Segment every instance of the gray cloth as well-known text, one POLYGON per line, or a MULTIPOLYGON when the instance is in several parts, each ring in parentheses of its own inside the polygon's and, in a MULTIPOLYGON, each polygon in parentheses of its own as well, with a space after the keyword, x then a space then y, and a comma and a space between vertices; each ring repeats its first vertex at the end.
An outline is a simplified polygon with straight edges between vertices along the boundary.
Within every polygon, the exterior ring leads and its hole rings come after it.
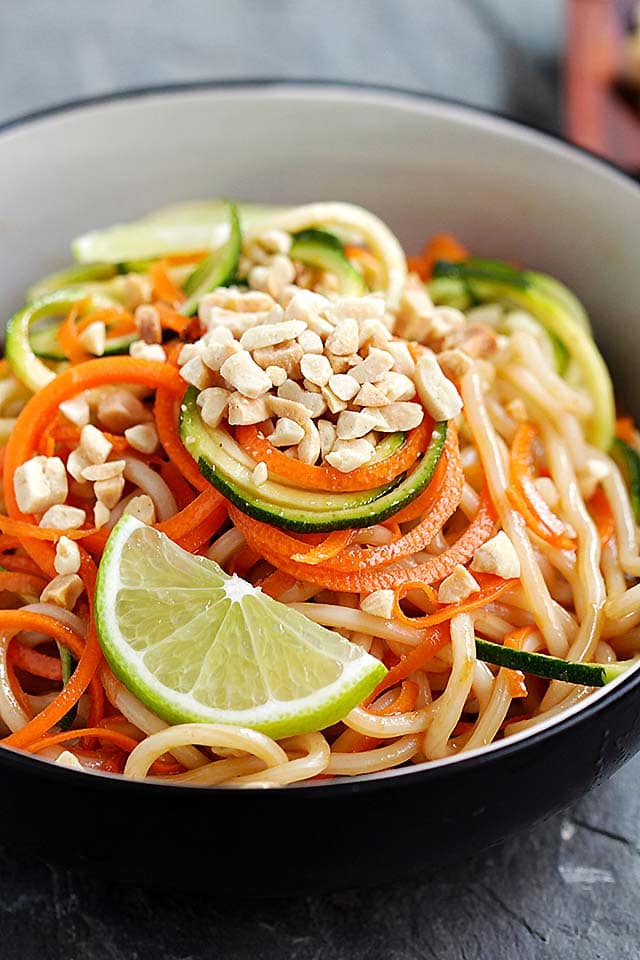
POLYGON ((523 0, 223 0, 59 0, 0 0, 0 120, 49 104, 130 86, 208 79, 265 76, 335 79, 396 85, 458 98, 486 107, 519 114, 544 126, 557 126, 558 116, 553 64, 562 37, 559 0, 537 0, 534 6, 523 0))

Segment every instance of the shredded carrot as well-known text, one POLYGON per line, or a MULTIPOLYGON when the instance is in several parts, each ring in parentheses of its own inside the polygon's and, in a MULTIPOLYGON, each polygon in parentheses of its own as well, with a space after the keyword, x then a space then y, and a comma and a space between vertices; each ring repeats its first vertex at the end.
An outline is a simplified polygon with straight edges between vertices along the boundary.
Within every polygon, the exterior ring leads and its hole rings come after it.
POLYGON ((514 436, 510 451, 510 472, 512 482, 515 488, 508 491, 509 497, 515 509, 520 509, 527 525, 541 538, 558 548, 571 550, 575 549, 575 539, 569 535, 566 524, 553 512, 541 495, 534 482, 533 444, 537 435, 537 430, 531 423, 520 423, 514 436))
POLYGON ((607 543, 615 534, 615 524, 612 511, 607 497, 603 489, 598 487, 592 497, 588 502, 588 506, 596 526, 602 547, 604 547, 607 543))
POLYGON ((273 598, 279 598, 284 592, 292 587, 296 582, 294 578, 285 573, 280 570, 275 570, 258 585, 265 594, 273 598))
POLYGON ((32 675, 52 680, 58 681, 62 680, 62 673, 60 660, 41 653, 34 648, 28 647, 21 643, 12 641, 9 647, 8 654, 13 666, 32 675))
POLYGON ((110 742, 129 753, 138 745, 138 741, 117 731, 104 727, 94 726, 81 729, 72 729, 56 734, 43 737, 29 744, 25 749, 31 753, 37 753, 49 747, 71 740, 90 737, 110 742))
POLYGON ((431 276, 435 263, 439 261, 457 262, 466 260, 469 256, 467 249, 454 237, 448 234, 436 234, 429 241, 420 255, 408 258, 409 269, 419 274, 423 281, 428 280, 431 276))
POLYGON ((150 267, 149 275, 153 288, 155 298, 172 305, 179 304, 184 301, 185 296, 182 290, 174 283, 169 274, 167 268, 167 264, 165 260, 159 260, 150 267))
POLYGON ((79 338, 80 327, 78 321, 82 310, 86 307, 88 300, 85 300, 74 303, 67 315, 58 328, 57 333, 58 342, 71 363, 79 363, 88 359, 90 355, 81 344, 79 338))
MULTIPOLYGON (((81 651, 75 670, 61 692, 42 711, 19 730, 14 732, 2 741, 6 746, 22 748, 43 736, 53 726, 75 705, 94 679, 101 660, 101 651, 94 622, 91 614, 87 640, 81 651)), ((71 628, 49 617, 27 611, 0 611, 0 630, 34 630, 49 636, 74 650, 78 650, 79 639, 71 628)), ((80 575, 84 581, 86 594, 92 607, 95 589, 96 567, 90 557, 81 549, 81 560, 80 575)), ((100 713, 100 704, 92 712, 96 715, 100 713)), ((96 691, 102 688, 96 683, 96 691)))
POLYGON ((449 622, 439 624, 429 629, 426 637, 405 656, 401 658, 398 664, 390 669, 364 703, 366 705, 371 702, 387 689, 392 687, 415 671, 424 667, 442 649, 450 642, 449 622))
POLYGON ((178 428, 178 405, 181 400, 185 390, 184 381, 181 380, 182 388, 177 398, 175 391, 160 388, 156 392, 154 411, 156 426, 161 443, 167 456, 177 468, 185 479, 199 491, 211 491, 211 486, 200 472, 195 462, 185 449, 180 438, 178 428))
MULTIPOLYGON (((369 707, 369 712, 376 715, 385 716, 407 713, 414 710, 419 690, 418 686, 415 682, 408 680, 403 680, 399 691, 396 697, 390 704, 381 708, 369 707)), ((347 739, 345 734, 345 745, 342 749, 346 752, 362 752, 379 746, 382 741, 377 738, 358 734, 352 731, 347 731, 353 735, 347 739)))
POLYGON ((634 422, 632 418, 628 416, 616 418, 615 429, 615 436, 631 445, 635 444, 636 436, 636 431, 634 422))
POLYGON ((180 509, 184 509, 194 498, 195 494, 192 488, 184 478, 176 465, 171 461, 164 461, 160 464, 159 471, 161 477, 170 489, 180 509))
MULTIPOLYGON (((519 670, 515 670, 507 668, 500 668, 507 682, 510 696, 514 699, 523 698, 528 696, 528 692, 524 673, 519 670)), ((512 649, 520 650, 525 639, 538 628, 534 625, 525 625, 506 634, 503 641, 503 645, 512 649)))
POLYGON ((159 315, 161 325, 163 329, 172 331, 180 335, 184 333, 193 322, 193 318, 179 313, 170 306, 162 302, 157 302, 155 305, 159 315))
POLYGON ((0 571, 0 590, 4 590, 12 593, 21 594, 31 597, 39 597, 46 585, 46 581, 40 576, 35 576, 31 574, 7 571, 0 571))
POLYGON ((513 579, 507 580, 486 574, 475 574, 482 589, 471 595, 468 599, 455 603, 449 604, 436 611, 425 616, 411 617, 406 615, 402 609, 400 603, 409 589, 414 589, 421 584, 413 582, 399 584, 394 590, 394 618, 408 625, 426 628, 431 627, 450 619, 454 616, 480 608, 495 600, 518 581, 513 579))
POLYGON ((341 531, 333 531, 320 543, 312 547, 306 552, 294 554, 292 557, 293 560, 304 564, 315 565, 322 563, 335 557, 343 550, 352 543, 357 533, 357 530, 349 529, 341 531))
POLYGON ((269 471, 293 485, 315 490, 338 491, 358 491, 375 488, 389 482, 413 466, 420 455, 426 448, 433 429, 433 421, 425 421, 408 433, 405 442, 398 451, 385 459, 344 473, 328 466, 313 466, 289 457, 272 445, 268 439, 262 435, 257 425, 236 427, 236 440, 255 462, 265 462, 269 471))
POLYGON ((186 265, 194 263, 195 264, 205 259, 210 254, 211 250, 203 250, 191 252, 169 254, 163 258, 165 262, 168 266, 173 266, 186 265))

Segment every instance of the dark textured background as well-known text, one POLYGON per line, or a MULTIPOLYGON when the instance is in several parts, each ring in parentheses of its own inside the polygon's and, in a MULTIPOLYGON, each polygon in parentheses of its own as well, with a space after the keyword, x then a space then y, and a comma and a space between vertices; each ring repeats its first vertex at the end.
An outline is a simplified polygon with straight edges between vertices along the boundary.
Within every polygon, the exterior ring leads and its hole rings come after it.
MULTIPOLYGON (((0 855, 0 960, 203 960, 217 957, 232 960, 354 960, 369 958, 396 960, 535 960, 539 958, 635 960, 640 956, 637 885, 640 877, 640 760, 636 760, 573 808, 482 857, 415 881, 372 890, 287 901, 250 902, 146 891, 0 855)), ((328 78, 393 84, 460 98, 558 131, 562 124, 559 83, 564 11, 560 0, 243 0, 108 0, 0 0, 0 121, 60 101, 134 85, 224 77, 279 76, 328 78)), ((73 813, 61 827, 73 840, 73 813)), ((172 824, 158 842, 172 843, 172 824)), ((514 782, 512 803, 519 804, 518 785, 514 782)))

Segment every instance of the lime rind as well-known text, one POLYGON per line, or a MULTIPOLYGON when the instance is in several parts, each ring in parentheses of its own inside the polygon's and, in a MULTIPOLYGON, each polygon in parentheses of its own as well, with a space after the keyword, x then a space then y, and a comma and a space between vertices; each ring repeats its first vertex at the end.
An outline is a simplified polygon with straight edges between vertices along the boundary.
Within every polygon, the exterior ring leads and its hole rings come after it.
POLYGON ((112 530, 100 566, 96 589, 96 621, 103 653, 116 676, 149 708, 170 724, 193 722, 226 723, 249 727, 278 739, 325 728, 341 719, 371 691, 387 672, 383 664, 344 638, 270 598, 238 577, 230 577, 212 561, 187 553, 157 531, 126 515, 112 530), (158 624, 162 623, 167 632, 158 637, 158 624), (127 544, 136 552, 126 558, 127 544), (184 602, 188 596, 193 614, 184 602))

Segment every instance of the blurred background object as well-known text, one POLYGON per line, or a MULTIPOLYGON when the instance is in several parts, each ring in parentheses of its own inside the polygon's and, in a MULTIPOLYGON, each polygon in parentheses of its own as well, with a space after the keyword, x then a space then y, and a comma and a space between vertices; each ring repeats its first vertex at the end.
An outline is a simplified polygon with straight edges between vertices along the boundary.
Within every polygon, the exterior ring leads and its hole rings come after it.
POLYGON ((601 155, 636 174, 640 173, 640 3, 636 0, 568 0, 567 58, 566 77, 567 109, 567 133, 576 143, 601 155))

